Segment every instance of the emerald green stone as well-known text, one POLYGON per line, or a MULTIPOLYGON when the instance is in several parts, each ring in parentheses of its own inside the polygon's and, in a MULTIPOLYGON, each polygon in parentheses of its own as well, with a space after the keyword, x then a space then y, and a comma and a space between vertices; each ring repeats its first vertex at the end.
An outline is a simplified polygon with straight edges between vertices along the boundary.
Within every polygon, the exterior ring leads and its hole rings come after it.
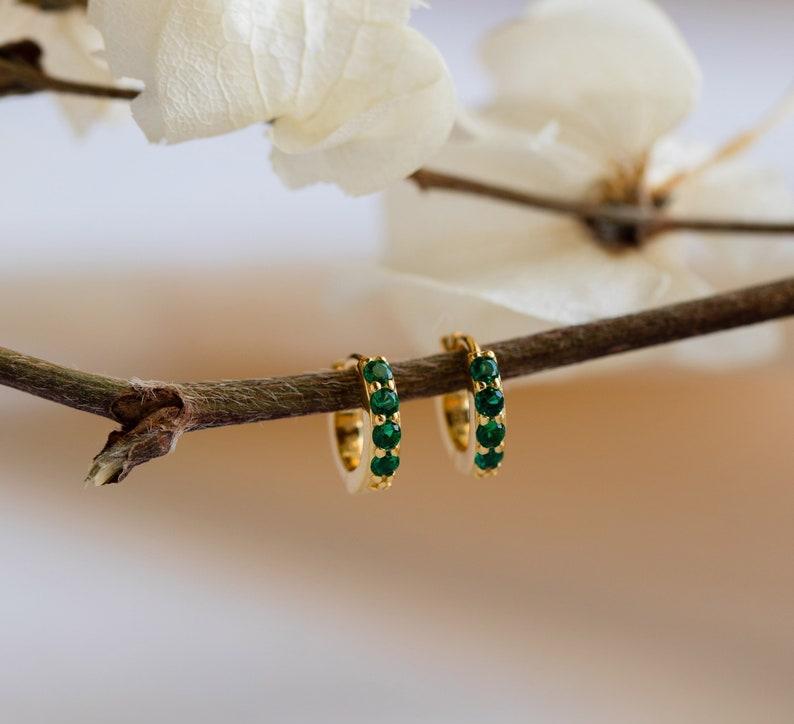
POLYGON ((390 477, 396 472, 400 464, 400 458, 390 453, 383 457, 376 457, 372 459, 370 467, 373 474, 378 477, 390 477))
POLYGON ((381 388, 373 393, 370 399, 370 406, 373 414, 389 417, 399 410, 399 399, 396 393, 392 390, 388 388, 381 388))
POLYGON ((393 373, 388 363, 382 360, 370 360, 365 366, 363 370, 363 375, 366 381, 370 383, 376 383, 385 384, 393 379, 393 373))
POLYGON ((501 390, 491 387, 489 387, 477 393, 475 397, 475 405, 478 412, 483 415, 489 417, 494 417, 500 414, 504 408, 504 396, 501 390))
POLYGON ((372 434, 372 438, 375 445, 379 448, 385 450, 392 450, 400 443, 401 437, 401 427, 396 423, 388 420, 387 422, 374 428, 372 434))
POLYGON ((487 356, 482 356, 474 359, 470 366, 470 373, 473 379, 478 382, 489 383, 499 377, 499 369, 496 360, 487 356))
POLYGON ((505 426, 494 420, 491 420, 485 424, 477 427, 476 436, 478 441, 483 447, 490 448, 498 447, 504 440, 506 432, 505 426))
POLYGON ((477 467, 483 470, 492 470, 499 466, 504 457, 504 453, 499 453, 494 450, 491 450, 484 454, 478 453, 475 457, 475 463, 477 467))

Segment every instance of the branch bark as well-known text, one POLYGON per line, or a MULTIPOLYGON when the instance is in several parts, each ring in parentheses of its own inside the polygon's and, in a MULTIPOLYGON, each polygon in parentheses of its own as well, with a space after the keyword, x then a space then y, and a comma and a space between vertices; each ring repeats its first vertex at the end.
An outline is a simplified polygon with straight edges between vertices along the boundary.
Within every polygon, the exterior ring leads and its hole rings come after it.
MULTIPOLYGON (((171 452, 182 434, 194 430, 338 411, 361 406, 360 387, 354 371, 325 371, 288 377, 227 381, 167 383, 124 380, 78 371, 0 347, 0 383, 44 399, 107 418, 120 424, 120 429, 112 433, 87 478, 96 485, 118 482, 138 465, 171 452)), ((794 277, 777 282, 625 316, 578 325, 486 345, 498 355, 503 378, 509 379, 631 351, 794 315, 794 277)), ((462 354, 451 352, 394 364, 395 377, 402 400, 430 397, 465 388, 466 378, 462 354)))

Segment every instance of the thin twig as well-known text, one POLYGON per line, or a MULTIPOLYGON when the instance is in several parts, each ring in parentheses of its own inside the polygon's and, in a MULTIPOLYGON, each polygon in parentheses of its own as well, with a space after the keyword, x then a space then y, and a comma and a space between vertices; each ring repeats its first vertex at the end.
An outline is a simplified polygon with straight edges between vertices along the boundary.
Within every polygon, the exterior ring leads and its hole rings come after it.
MULTIPOLYGON (((421 168, 410 178, 423 190, 438 189, 484 197, 558 214, 571 216, 593 227, 611 226, 618 230, 631 228, 639 230, 639 236, 646 238, 660 233, 677 230, 687 230, 705 232, 716 232, 794 235, 794 221, 782 223, 772 222, 683 218, 669 217, 662 214, 651 214, 639 208, 625 205, 609 206, 567 201, 532 193, 518 191, 421 168)), ((618 236, 622 235, 618 232, 614 232, 618 236)))
POLYGON ((13 81, 20 86, 27 88, 30 92, 41 91, 51 91, 59 93, 101 98, 125 100, 131 100, 139 96, 139 91, 135 90, 55 78, 31 66, 6 60, 0 58, 0 75, 4 80, 13 81))
POLYGON ((43 76, 46 83, 46 89, 66 94, 94 97, 119 100, 131 100, 135 98, 139 95, 139 91, 132 89, 104 86, 93 84, 60 79, 49 76, 43 76))
POLYGON ((32 6, 44 12, 60 12, 76 8, 87 9, 87 0, 16 0, 18 3, 32 6))
MULTIPOLYGON (((361 406, 360 387, 353 371, 326 371, 289 377, 228 381, 173 383, 129 381, 80 372, 0 347, 0 384, 52 401, 113 420, 121 425, 98 457, 88 478, 97 485, 120 481, 136 466, 170 452, 182 434, 194 430, 338 411, 361 406)), ((794 278, 621 317, 559 329, 487 345, 498 355, 503 377, 509 379, 639 349, 794 315, 794 278)), ((396 364, 393 369, 402 400, 434 396, 464 388, 466 379, 462 356, 454 354, 441 354, 396 364)), ((350 350, 337 350, 338 357, 350 350)))

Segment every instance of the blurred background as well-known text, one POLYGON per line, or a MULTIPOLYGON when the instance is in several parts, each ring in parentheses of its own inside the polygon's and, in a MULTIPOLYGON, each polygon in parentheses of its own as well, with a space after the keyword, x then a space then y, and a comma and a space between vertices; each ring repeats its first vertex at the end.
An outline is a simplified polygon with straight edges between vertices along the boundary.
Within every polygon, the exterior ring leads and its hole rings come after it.
MULTIPOLYGON (((336 476, 323 417, 189 434, 172 456, 138 469, 121 487, 85 489, 81 481, 111 427, 107 422, 0 388, 0 572, 0 713, 7 722, 164 722, 395 723, 650 722, 786 723, 794 721, 794 609, 793 382, 785 363, 719 374, 640 363, 641 353, 617 375, 597 362, 577 376, 550 373, 509 391, 511 446, 501 477, 484 483, 455 476, 437 436, 433 405, 425 401, 404 406, 404 465, 391 493, 351 499, 336 476)), ((384 339, 375 310, 327 303, 353 276, 328 272, 338 261, 374 259, 385 236, 379 198, 348 199, 331 187, 287 192, 270 171, 262 128, 167 149, 149 146, 131 121, 99 126, 76 140, 51 97, 38 96, 0 102, 0 148, 3 170, 0 224, 0 344, 80 368, 122 377, 189 379, 278 375, 326 367, 334 358, 384 339)), ((688 137, 717 141, 751 122, 789 86, 794 59, 794 6, 786 0, 662 1, 686 36, 705 70, 704 102, 684 130, 688 137)), ((443 49, 465 102, 477 103, 489 94, 474 48, 485 30, 521 12, 523 0, 435 0, 432 11, 417 11, 414 23, 443 49)), ((794 185, 794 139, 789 126, 759 144, 754 157, 783 167, 794 185)), ((398 334, 379 352, 397 359, 413 350, 398 334)))

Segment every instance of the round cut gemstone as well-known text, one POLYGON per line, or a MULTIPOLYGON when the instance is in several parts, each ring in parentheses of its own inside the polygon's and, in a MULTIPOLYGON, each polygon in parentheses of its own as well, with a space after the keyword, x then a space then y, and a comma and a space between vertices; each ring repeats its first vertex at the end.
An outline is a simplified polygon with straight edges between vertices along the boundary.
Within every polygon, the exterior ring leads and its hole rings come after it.
POLYGON ((378 477, 389 477, 393 475, 399 467, 400 463, 400 458, 390 453, 383 457, 376 457, 372 459, 370 467, 373 474, 378 477))
POLYGON ((375 427, 372 433, 372 438, 375 445, 379 448, 385 450, 392 450, 400 443, 401 437, 401 427, 396 422, 388 421, 383 424, 375 427))
POLYGON ((368 383, 376 383, 385 384, 393 379, 393 373, 388 363, 382 360, 370 360, 364 367, 363 372, 363 376, 368 383))
POLYGON ((486 356, 482 356, 474 359, 470 366, 470 373, 473 379, 478 382, 489 383, 499 377, 499 371, 497 363, 493 358, 486 356))
POLYGON ((388 388, 381 388, 373 393, 370 399, 370 404, 371 410, 374 414, 388 417, 399 411, 399 399, 396 393, 392 390, 388 388))
POLYGON ((486 388, 475 395, 475 405, 478 412, 483 415, 489 417, 494 417, 500 414, 504 408, 504 396, 501 390, 494 388, 486 388))
POLYGON ((494 450, 491 450, 484 454, 478 453, 475 457, 475 463, 477 467, 483 470, 492 470, 499 466, 503 459, 505 453, 499 453, 494 450))
POLYGON ((504 440, 506 432, 506 427, 495 420, 491 420, 485 424, 478 426, 476 433, 477 440, 483 447, 490 448, 498 447, 504 440))

